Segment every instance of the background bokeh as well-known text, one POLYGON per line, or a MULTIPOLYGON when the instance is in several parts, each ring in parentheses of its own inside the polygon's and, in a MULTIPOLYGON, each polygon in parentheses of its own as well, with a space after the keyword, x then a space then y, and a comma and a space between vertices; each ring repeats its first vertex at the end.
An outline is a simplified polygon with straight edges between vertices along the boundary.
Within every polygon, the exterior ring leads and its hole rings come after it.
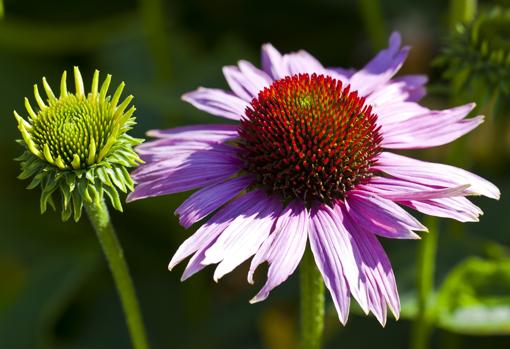
MULTIPOLYGON (((219 122, 180 100, 182 94, 199 86, 226 87, 220 68, 244 58, 258 64, 260 44, 271 41, 280 51, 308 50, 327 65, 360 67, 385 44, 391 30, 401 31, 405 43, 414 47, 402 72, 428 74, 431 80, 426 106, 445 107, 453 102, 469 102, 451 93, 439 67, 432 65, 448 35, 449 3, 443 0, 416 1, 396 0, 380 1, 380 13, 373 6, 375 1, 296 0, 291 2, 268 0, 246 1, 220 0, 108 0, 5 0, 5 15, 0 24, 0 348, 130 348, 129 339, 114 286, 89 221, 61 223, 58 211, 39 215, 39 192, 23 189, 28 183, 16 179, 20 167, 13 159, 23 151, 14 141, 19 136, 12 110, 23 113, 23 96, 31 97, 33 85, 44 76, 56 87, 61 73, 78 64, 88 84, 95 68, 113 75, 114 85, 125 80, 128 93, 135 95, 138 124, 132 134, 143 137, 146 130, 195 123, 219 122)), ((186 195, 175 195, 125 204, 125 213, 111 212, 135 282, 153 348, 296 348, 298 329, 298 278, 296 273, 264 302, 253 306, 247 303, 264 281, 263 268, 257 272, 255 286, 246 283, 246 263, 216 285, 210 267, 184 283, 179 282, 182 265, 168 273, 167 263, 179 244, 192 232, 179 227, 173 212, 186 195)), ((481 110, 489 115, 485 124, 456 143, 429 151, 413 152, 414 156, 461 166, 492 180, 503 191, 501 201, 474 198, 485 212, 480 223, 463 224, 441 219, 435 281, 443 311, 432 335, 433 348, 510 348, 510 217, 510 170, 510 111, 493 116, 489 110, 481 110)), ((372 317, 361 316, 354 303, 347 327, 342 327, 328 301, 325 348, 407 348, 415 309, 416 249, 420 241, 384 241, 397 276, 403 307, 401 320, 389 319, 385 329, 372 317)), ((496 1, 482 1, 481 6, 489 6, 496 1)))

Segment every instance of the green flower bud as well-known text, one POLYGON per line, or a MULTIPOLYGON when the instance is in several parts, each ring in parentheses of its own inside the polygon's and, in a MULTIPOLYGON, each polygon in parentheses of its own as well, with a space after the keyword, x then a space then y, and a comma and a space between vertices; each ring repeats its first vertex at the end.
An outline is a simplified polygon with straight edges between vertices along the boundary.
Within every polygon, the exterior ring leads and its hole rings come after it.
POLYGON ((40 201, 41 213, 45 212, 48 204, 55 208, 53 196, 60 190, 62 202, 62 220, 68 220, 73 213, 75 221, 79 220, 84 202, 90 203, 94 201, 99 204, 106 193, 115 209, 122 211, 118 190, 124 192, 133 190, 133 182, 126 168, 138 166, 142 161, 132 148, 144 141, 131 137, 126 133, 136 124, 134 116, 135 106, 128 107, 134 96, 129 96, 120 102, 124 82, 118 87, 112 97, 107 94, 111 80, 109 74, 99 88, 99 71, 95 70, 90 93, 86 93, 79 69, 74 67, 75 94, 68 92, 66 71, 62 76, 59 97, 55 95, 44 77, 41 84, 48 98, 41 96, 38 86, 34 84, 34 92, 37 108, 33 108, 29 100, 25 97, 25 105, 29 118, 22 118, 15 110, 14 114, 23 139, 17 141, 27 150, 16 160, 21 162, 21 173, 18 178, 25 179, 33 177, 27 189, 32 189, 40 186, 42 191, 40 201))
POLYGON ((447 41, 446 47, 437 61, 438 65, 445 67, 445 72, 444 76, 452 82, 453 92, 463 99, 474 99, 482 106, 489 104, 494 107, 502 107, 498 104, 504 103, 510 93, 510 9, 495 7, 481 14, 470 23, 457 25, 456 30, 447 41))

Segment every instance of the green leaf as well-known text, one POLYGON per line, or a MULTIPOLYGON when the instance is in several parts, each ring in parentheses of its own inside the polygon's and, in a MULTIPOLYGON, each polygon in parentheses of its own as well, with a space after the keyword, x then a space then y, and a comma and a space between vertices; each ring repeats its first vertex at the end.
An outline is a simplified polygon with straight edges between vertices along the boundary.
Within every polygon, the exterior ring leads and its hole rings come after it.
POLYGON ((445 280, 439 292, 437 307, 438 326, 459 333, 474 335, 510 334, 510 259, 493 261, 476 258, 470 258, 460 264, 451 271, 445 280))
POLYGON ((81 286, 96 267, 99 260, 97 253, 89 249, 80 251, 76 249, 73 251, 57 253, 52 256, 47 256, 26 275, 27 279, 22 290, 15 301, 0 314, 0 341, 2 348, 10 348, 27 349, 31 348, 54 347, 52 335, 54 325, 81 286))

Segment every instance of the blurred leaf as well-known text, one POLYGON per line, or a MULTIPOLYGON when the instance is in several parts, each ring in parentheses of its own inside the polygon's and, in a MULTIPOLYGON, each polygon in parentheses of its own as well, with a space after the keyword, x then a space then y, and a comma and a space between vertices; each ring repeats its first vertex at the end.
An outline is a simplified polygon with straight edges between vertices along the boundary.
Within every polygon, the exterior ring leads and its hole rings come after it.
POLYGON ((136 33, 133 27, 136 22, 136 14, 131 13, 117 15, 106 19, 95 20, 87 23, 59 24, 34 23, 25 20, 9 19, 0 22, 0 47, 22 51, 35 52, 42 54, 55 54, 85 52, 95 49, 107 42, 117 35, 125 38, 123 39, 131 39, 136 33))
POLYGON ((68 304, 77 290, 87 277, 94 269, 98 260, 96 252, 85 249, 80 251, 71 251, 55 254, 51 257, 48 256, 29 272, 24 287, 11 305, 0 314, 0 342, 4 348, 16 348, 20 349, 29 348, 51 347, 53 326, 68 304))
POLYGON ((510 259, 495 261, 484 260, 477 258, 470 258, 453 269, 446 278, 439 292, 437 307, 438 313, 438 325, 451 331, 465 334, 478 335, 510 334, 510 259))

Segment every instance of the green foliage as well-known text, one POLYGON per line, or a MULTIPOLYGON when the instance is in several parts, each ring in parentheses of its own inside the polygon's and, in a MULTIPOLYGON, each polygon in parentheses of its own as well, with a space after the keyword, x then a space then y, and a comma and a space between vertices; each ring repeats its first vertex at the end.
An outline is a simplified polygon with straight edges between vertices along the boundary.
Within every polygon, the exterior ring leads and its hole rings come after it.
POLYGON ((444 77, 452 82, 453 95, 464 100, 474 99, 483 106, 490 104, 490 108, 502 108, 510 106, 506 100, 510 93, 510 9, 495 7, 478 15, 473 21, 466 23, 457 23, 454 32, 448 39, 440 57, 436 59, 435 64, 444 68, 444 77))
POLYGON ((439 292, 436 306, 439 326, 454 332, 476 335, 510 334, 510 259, 498 260, 484 260, 474 257, 466 260, 453 269, 446 278, 439 292))

